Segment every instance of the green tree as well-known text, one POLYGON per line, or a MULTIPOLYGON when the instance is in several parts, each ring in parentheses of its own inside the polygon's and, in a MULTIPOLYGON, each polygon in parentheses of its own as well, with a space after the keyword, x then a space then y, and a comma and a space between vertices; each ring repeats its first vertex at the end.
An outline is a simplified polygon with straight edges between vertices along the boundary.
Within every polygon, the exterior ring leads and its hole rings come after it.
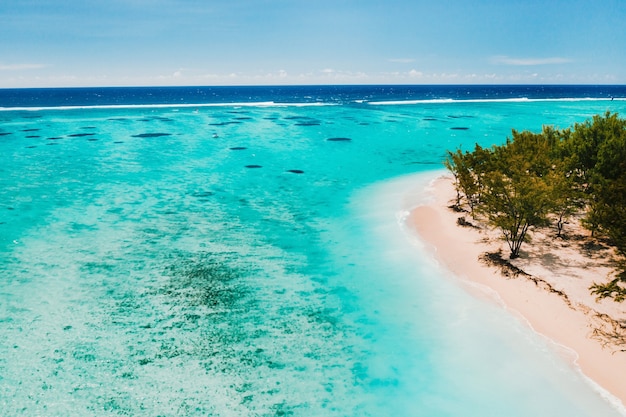
POLYGON ((613 245, 614 245, 617 252, 621 257, 621 269, 614 278, 605 283, 594 283, 591 287, 592 293, 596 295, 600 298, 612 298, 620 302, 626 299, 626 263, 623 258, 626 257, 626 174, 617 179, 612 181, 605 181, 603 185, 596 188, 598 197, 594 202, 594 211, 600 230, 607 235, 613 245))
POLYGON ((584 205, 584 199, 575 187, 573 177, 559 167, 553 173, 548 180, 551 185, 552 190, 553 208, 553 214, 556 221, 557 237, 563 237, 563 233, 564 227, 570 217, 581 211, 584 205))
MULTIPOLYGON (((513 172, 509 169, 507 174, 501 171, 493 171, 485 176, 485 190, 482 203, 480 207, 480 212, 485 215, 489 223, 501 231, 509 247, 511 259, 519 257, 522 243, 528 240, 528 233, 530 228, 536 226, 544 226, 549 223, 548 214, 552 205, 552 201, 549 186, 541 177, 530 175, 521 168, 522 172, 513 172)), ((509 162, 523 165, 523 161, 516 158, 508 158, 509 162)))
MULTIPOLYGON (((472 213, 482 214, 491 225, 501 230, 510 249, 510 258, 519 257, 521 244, 528 239, 531 228, 547 226, 551 218, 556 220, 557 236, 561 236, 565 222, 574 214, 584 211, 583 225, 595 233, 601 233, 608 237, 622 259, 626 259, 626 120, 608 112, 566 130, 544 127, 540 133, 514 131, 503 145, 484 149, 477 144, 473 152, 449 151, 446 166, 454 174, 458 205, 464 199, 472 213)), ((611 297, 620 301, 626 299, 626 261, 622 261, 622 270, 616 278, 605 284, 594 284, 592 291, 600 297, 611 297)))
MULTIPOLYGON (((588 222, 593 224, 596 229, 608 237, 622 259, 626 256, 626 120, 618 118, 616 114, 612 115, 607 113, 604 118, 594 117, 595 124, 590 127, 598 138, 594 166, 590 168, 589 182, 592 193, 589 206, 588 222)), ((604 284, 595 283, 591 288, 593 293, 601 298, 611 297, 618 301, 626 300, 626 266, 622 260, 621 270, 614 279, 604 284)))
POLYGON ((577 178, 580 186, 586 191, 592 191, 588 188, 593 184, 593 180, 592 176, 598 160, 598 152, 606 140, 616 132, 619 132, 622 128, 624 121, 619 119, 617 114, 612 114, 608 111, 604 116, 596 115, 590 120, 574 125, 572 132, 567 139, 565 145, 567 155, 571 157, 571 171, 577 178))
POLYGON ((459 209, 462 205, 463 199, 468 207, 471 214, 474 215, 475 208, 480 204, 483 187, 482 184, 485 173, 489 172, 491 163, 492 155, 491 151, 483 148, 476 144, 473 152, 463 152, 458 148, 455 152, 448 151, 444 164, 449 171, 453 174, 455 180, 456 198, 456 204, 459 209))
POLYGON ((554 180, 559 174, 554 160, 559 142, 559 133, 552 128, 547 127, 540 133, 512 131, 512 136, 504 145, 494 147, 494 154, 499 171, 494 171, 486 185, 483 199, 485 203, 483 209, 491 224, 497 227, 501 230, 510 249, 510 259, 515 258, 519 256, 522 243, 529 238, 528 232, 531 227, 542 227, 549 224, 549 215, 556 206, 554 180))
MULTIPOLYGON (((607 150, 617 151, 617 155, 622 155, 619 139, 616 143, 615 138, 623 137, 626 126, 626 120, 620 119, 617 113, 606 112, 603 116, 597 115, 583 123, 575 124, 572 131, 568 131, 563 141, 561 156, 569 162, 566 170, 573 178, 575 186, 586 195, 589 203, 593 202, 595 191, 594 187, 598 186, 603 177, 615 177, 615 175, 606 175, 612 168, 616 169, 620 165, 614 165, 615 160, 607 150)), ((593 232, 595 224, 588 224, 593 232)), ((593 218, 593 212, 589 213, 593 218)))
POLYGON ((578 186, 576 175, 574 173, 575 158, 571 154, 567 146, 571 133, 571 129, 559 130, 545 126, 542 134, 546 135, 551 148, 551 168, 548 173, 547 182, 551 184, 553 201, 554 205, 553 210, 553 215, 555 219, 557 232, 557 237, 562 237, 564 226, 571 217, 576 214, 581 212, 585 204, 585 200, 584 195, 578 186))
POLYGON ((444 166, 452 173, 454 180, 454 185, 456 193, 455 204, 455 208, 461 211, 463 195, 462 190, 462 176, 467 175, 467 171, 468 170, 464 169, 462 158, 463 160, 463 155, 460 149, 456 150, 458 151, 453 152, 448 150, 446 154, 446 158, 444 161, 444 166))

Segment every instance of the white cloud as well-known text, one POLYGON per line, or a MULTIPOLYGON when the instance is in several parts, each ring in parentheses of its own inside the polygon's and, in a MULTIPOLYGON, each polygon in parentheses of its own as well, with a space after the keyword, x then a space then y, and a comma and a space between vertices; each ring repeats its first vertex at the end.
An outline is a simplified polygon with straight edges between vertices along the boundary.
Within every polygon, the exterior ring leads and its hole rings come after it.
POLYGON ((534 58, 517 58, 506 56, 493 56, 490 61, 494 64, 517 66, 533 66, 544 65, 563 64, 573 62, 569 59, 560 57, 534 58))
POLYGON ((299 72, 292 71, 288 68, 267 72, 207 72, 181 66, 161 75, 157 74, 148 77, 135 74, 128 74, 122 77, 113 77, 107 74, 45 74, 29 71, 0 71, 0 88, 21 87, 115 86, 120 85, 269 85, 312 84, 429 84, 463 83, 472 84, 506 83, 510 84, 521 83, 616 83, 620 80, 613 75, 600 73, 584 76, 569 74, 559 71, 553 73, 540 71, 540 67, 518 67, 512 66, 504 71, 484 72, 437 72, 414 68, 403 71, 379 72, 369 72, 328 68, 299 72))
POLYGON ((444 73, 438 73, 440 74, 435 73, 432 75, 434 79, 437 79, 442 81, 443 82, 452 82, 458 79, 459 78, 459 74, 453 73, 448 73, 442 72, 444 73))
POLYGON ((13 71, 34 70, 43 68, 47 67, 45 65, 41 64, 1 64, 0 62, 0 71, 13 71))

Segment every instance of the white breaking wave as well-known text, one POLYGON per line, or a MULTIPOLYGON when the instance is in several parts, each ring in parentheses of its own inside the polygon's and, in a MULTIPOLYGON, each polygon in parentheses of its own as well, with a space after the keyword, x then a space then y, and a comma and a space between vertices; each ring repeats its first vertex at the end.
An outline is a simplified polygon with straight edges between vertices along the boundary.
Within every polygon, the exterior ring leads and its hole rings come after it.
POLYGON ((404 105, 427 104, 438 104, 461 103, 483 103, 510 102, 514 103, 521 102, 569 102, 592 101, 626 101, 626 98, 550 98, 532 99, 524 97, 518 98, 486 99, 431 99, 409 100, 381 101, 369 102, 366 104, 375 105, 404 105))

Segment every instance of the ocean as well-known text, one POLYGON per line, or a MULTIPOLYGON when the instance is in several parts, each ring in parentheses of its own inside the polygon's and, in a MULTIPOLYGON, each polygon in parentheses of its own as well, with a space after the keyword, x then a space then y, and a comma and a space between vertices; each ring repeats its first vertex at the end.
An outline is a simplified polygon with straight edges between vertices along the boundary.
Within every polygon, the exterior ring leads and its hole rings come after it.
POLYGON ((0 407, 3 416, 462 416, 625 416, 624 408, 572 365, 572 354, 538 335, 501 307, 472 296, 444 269, 403 221, 409 209, 427 201, 430 182, 442 173, 446 150, 503 143, 513 130, 541 131, 542 124, 565 128, 607 111, 626 114, 626 86, 302 86, 294 87, 168 87, 40 89, 0 89, 0 407))

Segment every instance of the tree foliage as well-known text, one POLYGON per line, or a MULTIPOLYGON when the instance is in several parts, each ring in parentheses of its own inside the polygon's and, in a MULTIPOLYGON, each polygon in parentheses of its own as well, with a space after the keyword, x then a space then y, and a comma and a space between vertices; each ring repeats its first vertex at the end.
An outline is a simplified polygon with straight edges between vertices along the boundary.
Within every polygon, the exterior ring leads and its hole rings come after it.
MULTIPOLYGON (((531 229, 554 224, 560 237, 567 219, 577 213, 584 214, 583 224, 594 233, 599 233, 608 238, 621 256, 626 257, 626 120, 608 112, 564 130, 545 126, 540 133, 512 131, 512 136, 503 144, 485 148, 478 146, 471 152, 449 151, 445 164, 455 177, 458 206, 466 205, 471 213, 484 216, 490 224, 501 231, 510 249, 510 258, 519 257, 522 243, 528 240, 531 229)), ((594 284, 592 291, 600 297, 612 297, 618 300, 626 299, 626 267, 616 278, 606 284, 594 284)))
POLYGON ((463 153, 459 150, 448 154, 447 166, 451 166, 458 185, 457 192, 472 211, 485 216, 491 224, 501 230, 510 249, 510 257, 515 258, 519 256, 522 243, 528 239, 528 232, 531 227, 542 226, 548 224, 548 216, 553 206, 553 178, 558 174, 551 160, 558 142, 552 129, 547 128, 540 134, 513 131, 512 139, 508 139, 504 145, 484 148, 477 145, 473 152, 463 153))

